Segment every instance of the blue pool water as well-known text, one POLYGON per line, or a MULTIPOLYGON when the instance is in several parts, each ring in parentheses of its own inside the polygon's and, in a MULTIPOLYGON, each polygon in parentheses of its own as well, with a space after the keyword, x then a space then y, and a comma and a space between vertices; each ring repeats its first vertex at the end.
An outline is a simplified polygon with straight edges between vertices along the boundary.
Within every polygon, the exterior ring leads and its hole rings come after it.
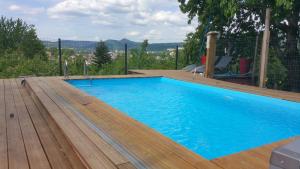
POLYGON ((231 90, 204 85, 197 84, 161 77, 155 78, 138 78, 116 79, 102 79, 92 80, 92 86, 89 80, 70 80, 68 82, 85 92, 102 100, 113 107, 125 113, 129 116, 152 128, 176 142, 208 159, 211 159, 235 153, 283 139, 298 135, 300 135, 300 103, 293 102, 231 90))

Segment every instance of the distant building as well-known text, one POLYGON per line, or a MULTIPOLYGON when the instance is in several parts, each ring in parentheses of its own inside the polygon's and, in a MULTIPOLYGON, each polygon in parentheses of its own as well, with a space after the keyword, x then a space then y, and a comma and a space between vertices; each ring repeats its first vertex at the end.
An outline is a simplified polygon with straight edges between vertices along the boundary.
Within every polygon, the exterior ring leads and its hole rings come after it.
MULTIPOLYGON (((176 48, 168 48, 167 51, 168 51, 170 56, 175 57, 176 53, 176 48)), ((183 50, 183 47, 179 47, 178 50, 183 50)))
POLYGON ((52 49, 48 50, 50 51, 46 51, 46 54, 49 60, 54 60, 58 58, 56 56, 55 58, 54 50, 52 49))
POLYGON ((78 56, 72 55, 70 57, 72 60, 76 60, 74 59, 78 56))
POLYGON ((86 61, 87 61, 87 65, 90 65, 95 64, 96 60, 96 58, 94 54, 88 54, 83 56, 86 61))
POLYGON ((118 55, 117 52, 110 52, 107 54, 109 54, 112 60, 113 60, 117 59, 118 55))

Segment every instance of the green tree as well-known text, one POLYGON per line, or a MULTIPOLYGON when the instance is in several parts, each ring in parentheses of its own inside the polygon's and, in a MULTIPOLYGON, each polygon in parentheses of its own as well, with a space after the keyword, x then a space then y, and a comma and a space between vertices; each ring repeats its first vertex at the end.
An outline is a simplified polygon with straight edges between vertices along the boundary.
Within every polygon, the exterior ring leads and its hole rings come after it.
POLYGON ((28 58, 34 58, 35 55, 37 55, 45 57, 45 49, 42 43, 38 38, 36 34, 36 31, 33 25, 29 25, 22 20, 20 19, 13 20, 2 16, 0 19, 0 56, 7 52, 17 51, 21 51, 21 55, 22 55, 28 58))
POLYGON ((199 63, 200 51, 200 39, 198 37, 194 36, 194 33, 189 33, 186 38, 183 45, 184 51, 184 53, 186 57, 186 65, 190 63, 190 60, 193 63, 199 63))
POLYGON ((140 70, 141 66, 141 65, 145 65, 145 63, 147 59, 144 57, 147 57, 147 48, 149 44, 147 39, 145 40, 144 40, 140 47, 139 58, 139 62, 138 67, 140 70))
POLYGON ((221 37, 230 38, 242 37, 246 35, 249 36, 254 36, 257 31, 261 31, 264 26, 265 14, 265 9, 268 7, 272 9, 271 30, 271 44, 275 46, 279 49, 284 49, 282 52, 281 59, 287 68, 288 72, 288 79, 291 84, 291 90, 300 90, 300 75, 299 73, 300 67, 299 48, 296 43, 299 39, 300 21, 300 1, 298 0, 242 0, 244 1, 236 0, 178 0, 180 4, 180 8, 182 12, 187 14, 189 18, 188 22, 190 23, 193 19, 197 19, 200 24, 199 25, 196 32, 193 36, 199 37, 199 35, 205 31, 205 26, 211 25, 211 30, 219 31, 221 33, 221 37))
POLYGON ((111 62, 111 56, 109 55, 109 51, 107 46, 106 46, 105 42, 101 41, 98 44, 97 42, 96 50, 94 54, 95 54, 96 59, 96 63, 97 63, 99 68, 101 68, 103 65, 111 62))
POLYGON ((149 60, 147 52, 147 48, 149 44, 148 41, 149 40, 144 40, 141 44, 139 48, 131 49, 130 52, 132 58, 130 60, 130 64, 131 68, 136 68, 140 69, 145 67, 146 66, 147 66, 149 60))

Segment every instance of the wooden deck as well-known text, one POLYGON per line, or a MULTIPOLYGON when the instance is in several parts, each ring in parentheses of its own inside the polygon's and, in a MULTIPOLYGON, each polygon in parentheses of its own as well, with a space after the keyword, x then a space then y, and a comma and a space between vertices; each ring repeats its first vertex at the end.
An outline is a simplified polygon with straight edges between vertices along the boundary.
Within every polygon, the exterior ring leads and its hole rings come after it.
POLYGON ((33 99, 29 95, 25 88, 20 86, 20 81, 15 79, 5 80, 0 79, 0 84, 0 142, 0 169, 13 168, 19 169, 34 168, 39 169, 62 168, 84 168, 84 167, 77 156, 61 133, 57 128, 54 121, 49 116, 44 108, 33 99))
MULTIPOLYGON (((24 87, 19 79, 0 80, 0 169, 19 168, 108 168, 130 169, 135 168, 173 168, 226 169, 267 169, 271 150, 296 138, 293 138, 239 153, 209 161, 181 146, 151 129, 129 117, 99 100, 82 92, 65 82, 59 77, 41 77, 39 78, 27 78, 24 87)), ((97 78, 114 78, 154 76, 166 76, 179 79, 229 88, 291 100, 300 101, 300 96, 292 93, 268 90, 199 78, 193 80, 191 75, 178 71, 138 71, 141 75, 115 76, 97 76, 97 78)))

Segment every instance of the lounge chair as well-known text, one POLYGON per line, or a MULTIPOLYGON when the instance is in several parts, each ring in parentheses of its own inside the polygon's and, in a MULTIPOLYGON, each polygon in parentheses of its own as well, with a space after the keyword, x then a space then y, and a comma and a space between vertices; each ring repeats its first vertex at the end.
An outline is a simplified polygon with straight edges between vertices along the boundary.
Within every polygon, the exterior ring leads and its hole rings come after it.
POLYGON ((196 64, 191 64, 193 65, 189 65, 183 68, 182 70, 188 71, 188 72, 193 70, 193 68, 194 70, 196 66, 197 68, 196 64))
MULTIPOLYGON (((232 57, 226 56, 222 56, 221 58, 218 56, 216 56, 215 63, 215 69, 220 70, 222 70, 226 68, 232 59, 232 57)), ((205 72, 205 65, 200 65, 202 66, 199 66, 193 69, 192 72, 193 73, 201 73, 205 72)))
POLYGON ((217 71, 222 71, 226 69, 229 64, 232 60, 232 57, 228 56, 223 56, 220 60, 215 66, 215 69, 219 70, 217 71))
POLYGON ((214 78, 219 79, 234 78, 247 78, 252 77, 252 71, 249 71, 249 72, 242 74, 230 72, 223 73, 219 74, 215 74, 214 77, 214 78))

